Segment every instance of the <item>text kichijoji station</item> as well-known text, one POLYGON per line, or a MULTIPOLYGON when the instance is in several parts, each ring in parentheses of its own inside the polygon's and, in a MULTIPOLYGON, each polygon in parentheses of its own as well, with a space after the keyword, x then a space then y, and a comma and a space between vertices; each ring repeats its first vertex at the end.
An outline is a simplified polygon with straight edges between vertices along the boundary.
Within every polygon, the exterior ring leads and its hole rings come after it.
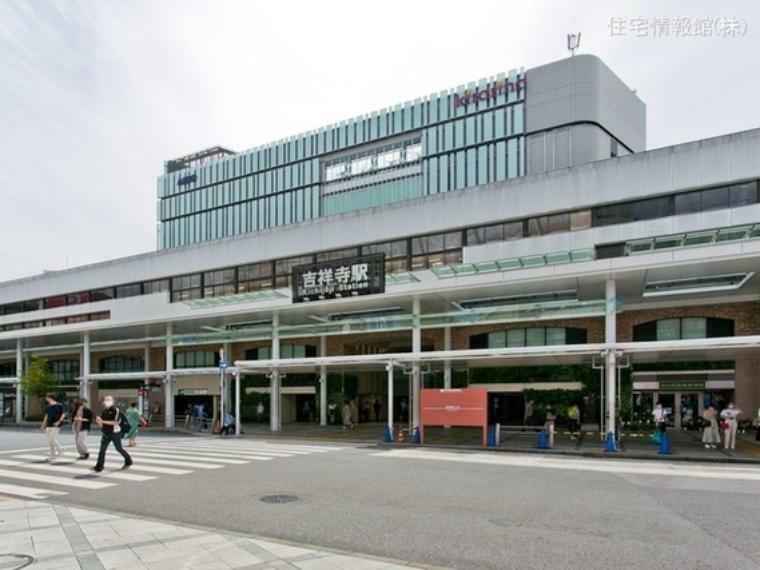
POLYGON ((760 406, 760 201, 760 130, 752 130, 646 151, 644 103, 598 57, 581 55, 534 68, 514 70, 242 152, 216 147, 168 162, 158 180, 158 248, 154 252, 0 283, 0 378, 4 422, 17 422, 40 415, 38 403, 22 397, 18 380, 34 358, 44 357, 68 395, 113 393, 119 401, 138 399, 157 421, 172 428, 187 409, 202 402, 213 415, 224 405, 246 421, 254 420, 261 402, 273 432, 290 422, 327 423, 329 403, 357 402, 363 421, 419 425, 421 387, 477 387, 487 389, 489 421, 518 425, 554 401, 581 403, 584 422, 598 422, 606 433, 636 415, 648 416, 655 399, 672 408, 672 422, 682 424, 708 404, 734 401, 748 412, 760 406))

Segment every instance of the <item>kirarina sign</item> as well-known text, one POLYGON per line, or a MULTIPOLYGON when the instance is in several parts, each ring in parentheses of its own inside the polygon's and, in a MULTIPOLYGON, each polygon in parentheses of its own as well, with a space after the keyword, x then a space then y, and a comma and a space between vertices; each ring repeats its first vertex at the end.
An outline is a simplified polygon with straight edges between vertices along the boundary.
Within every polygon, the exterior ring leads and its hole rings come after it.
POLYGON ((463 95, 454 94, 454 108, 465 107, 470 104, 480 101, 484 102, 495 98, 500 95, 525 89, 526 85, 526 78, 523 76, 514 81, 506 80, 498 80, 492 87, 480 90, 471 91, 466 90, 463 95))

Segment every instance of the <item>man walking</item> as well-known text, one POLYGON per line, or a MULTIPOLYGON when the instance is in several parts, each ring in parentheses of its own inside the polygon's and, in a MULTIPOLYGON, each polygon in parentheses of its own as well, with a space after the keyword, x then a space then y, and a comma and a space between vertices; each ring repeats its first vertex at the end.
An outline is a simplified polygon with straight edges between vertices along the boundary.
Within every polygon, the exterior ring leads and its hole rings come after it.
POLYGON ((65 419, 65 414, 63 405, 57 402, 53 394, 49 393, 45 395, 46 407, 44 416, 40 427, 40 431, 46 433, 50 450, 50 455, 49 460, 52 460, 63 455, 64 451, 57 438, 61 426, 65 419))
POLYGON ((78 460, 87 460, 90 456, 87 444, 87 437, 89 434, 93 417, 93 412, 88 406, 88 399, 81 398, 78 402, 73 421, 72 427, 75 438, 76 447, 79 454, 78 460))
POLYGON ((102 434, 97 462, 93 469, 96 472, 101 472, 104 468, 106 452, 110 443, 113 443, 116 450, 121 454, 124 459, 124 463, 122 469, 127 469, 131 466, 133 462, 129 454, 124 450, 122 446, 121 413, 114 405, 114 401, 112 396, 105 396, 103 400, 104 409, 96 419, 96 423, 102 428, 102 434))

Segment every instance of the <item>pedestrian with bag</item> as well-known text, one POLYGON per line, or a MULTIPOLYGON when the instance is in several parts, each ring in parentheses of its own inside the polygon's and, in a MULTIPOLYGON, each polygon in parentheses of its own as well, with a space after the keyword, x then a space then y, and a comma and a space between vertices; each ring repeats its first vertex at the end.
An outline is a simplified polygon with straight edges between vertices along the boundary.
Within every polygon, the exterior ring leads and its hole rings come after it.
POLYGON ((136 439, 140 426, 148 424, 143 417, 138 408, 137 402, 132 402, 125 414, 126 418, 130 425, 130 429, 125 436, 128 441, 127 447, 137 447, 136 439))
POLYGON ((114 401, 112 396, 105 396, 103 400, 104 409, 96 418, 96 423, 102 428, 102 433, 99 452, 97 462, 93 469, 96 472, 103 472, 107 448, 112 442, 115 449, 120 453, 124 460, 123 469, 128 469, 133 463, 132 459, 128 453, 122 448, 122 438, 124 433, 129 431, 131 427, 125 416, 114 405, 114 401))
POLYGON ((49 462, 64 455, 64 451, 58 440, 58 436, 61 427, 64 422, 66 415, 62 404, 57 402, 52 392, 45 395, 46 407, 44 416, 40 427, 40 431, 46 434, 50 451, 49 462))
POLYGON ((707 423, 703 429, 703 436, 702 440, 706 449, 716 449, 720 442, 720 437, 717 417, 718 419, 718 413, 714 405, 711 404, 703 411, 702 418, 707 423))
POLYGON ((90 455, 87 444, 87 436, 89 435, 93 417, 93 413, 88 404, 88 400, 84 398, 80 398, 76 404, 76 409, 72 424, 72 430, 74 435, 76 448, 79 454, 78 460, 87 460, 90 455))
POLYGON ((738 425, 737 417, 743 412, 737 408, 736 408, 734 403, 730 402, 727 407, 720 413, 720 417, 724 420, 724 449, 735 449, 736 440, 736 436, 738 425))
POLYGON ((662 437, 666 432, 668 420, 668 410, 664 408, 658 400, 652 413, 656 428, 655 437, 654 439, 656 443, 660 443, 662 437))

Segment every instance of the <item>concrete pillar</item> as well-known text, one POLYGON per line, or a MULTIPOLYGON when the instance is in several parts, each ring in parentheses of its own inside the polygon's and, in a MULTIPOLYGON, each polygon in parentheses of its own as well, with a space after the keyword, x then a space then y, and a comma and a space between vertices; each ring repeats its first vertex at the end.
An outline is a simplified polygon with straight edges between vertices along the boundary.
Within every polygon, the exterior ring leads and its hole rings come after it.
POLYGON ((16 388, 16 398, 15 421, 18 425, 24 420, 24 399, 21 380, 25 371, 24 363, 23 344, 21 339, 17 339, 16 354, 16 375, 17 379, 16 388))
MULTIPOLYGON (((607 412, 606 415, 606 433, 616 433, 617 367, 615 349, 611 347, 607 352, 605 377, 606 381, 607 412)), ((613 346, 616 342, 616 311, 617 307, 616 298, 616 283, 614 279, 608 279, 605 284, 605 297, 606 301, 605 310, 605 343, 613 346)))
MULTIPOLYGON (((151 360, 150 343, 146 342, 144 348, 144 369, 145 373, 150 372, 151 364, 151 360)), ((142 414, 148 413, 149 403, 149 396, 140 396, 138 405, 142 414)), ((149 379, 146 375, 143 382, 144 386, 149 386, 149 379)))
MULTIPOLYGON (((30 367, 31 361, 31 354, 27 353, 23 353, 23 371, 28 371, 30 367)), ((24 409, 23 413, 24 417, 28 417, 30 414, 29 406, 30 407, 30 398, 24 398, 24 404, 23 409, 24 409)))
POLYGON ((389 362, 386 368, 387 372, 388 390, 388 425, 391 434, 393 434, 394 422, 394 367, 393 362, 389 362))
MULTIPOLYGON (((270 430, 274 432, 280 432, 282 427, 281 418, 281 386, 279 369, 276 365, 271 371, 270 378, 270 430)), ((272 320, 272 339, 271 356, 272 360, 280 360, 279 319, 279 314, 275 313, 272 320)))
MULTIPOLYGON (((444 368, 443 377, 444 389, 451 389, 452 381, 452 374, 451 361, 447 360, 444 363, 444 368)), ((444 327, 444 351, 451 351, 451 327, 444 327)))
MULTIPOLYGON (((420 424, 420 397, 421 375, 421 364, 417 361, 413 364, 412 371, 411 409, 412 415, 412 428, 418 428, 420 424)), ((418 355, 421 351, 420 302, 419 298, 413 299, 413 318, 412 341, 412 352, 418 355)))
MULTIPOLYGON (((327 426, 327 366, 321 366, 320 370, 319 382, 320 388, 320 400, 319 404, 320 414, 320 426, 327 426)), ((326 348, 327 342, 326 336, 322 335, 320 338, 320 357, 327 357, 327 352, 326 348)))
POLYGON ((165 401, 164 405, 165 423, 166 428, 174 428, 174 389, 172 372, 174 367, 173 362, 173 338, 172 340, 173 328, 172 323, 167 323, 166 328, 166 336, 165 367, 164 390, 165 401))
POLYGON ((90 379, 91 367, 91 354, 90 337, 89 333, 84 333, 83 340, 83 348, 81 354, 81 359, 80 368, 82 379, 80 383, 80 391, 81 397, 91 402, 91 383, 90 379))
POLYGON ((241 392, 240 375, 239 371, 234 372, 235 390, 235 435, 239 436, 241 432, 241 392))

